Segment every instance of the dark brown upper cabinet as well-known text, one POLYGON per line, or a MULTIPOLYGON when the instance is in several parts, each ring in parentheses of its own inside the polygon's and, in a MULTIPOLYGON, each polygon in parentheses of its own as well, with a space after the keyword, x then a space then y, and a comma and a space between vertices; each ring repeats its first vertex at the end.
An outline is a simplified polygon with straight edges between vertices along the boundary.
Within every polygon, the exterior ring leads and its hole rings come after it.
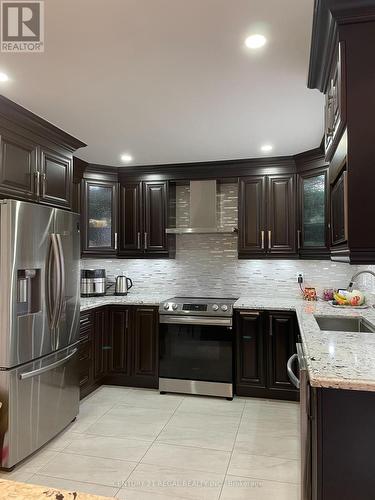
POLYGON ((159 253, 168 252, 166 229, 168 203, 167 182, 148 181, 143 183, 144 189, 144 249, 146 253, 159 253))
POLYGON ((266 254, 265 234, 266 228, 266 176, 255 176, 246 178, 240 179, 239 186, 239 253, 248 254, 266 254))
POLYGON ((143 222, 142 219, 142 183, 137 181, 133 182, 120 183, 119 220, 120 230, 119 251, 120 254, 134 254, 143 252, 142 241, 143 222))
POLYGON ((119 244, 119 255, 122 256, 146 257, 153 256, 157 257, 168 256, 168 241, 166 233, 168 205, 168 181, 151 181, 137 182, 120 181, 120 199, 119 203, 120 217, 120 224, 119 231, 120 235, 119 244))
POLYGON ((67 154, 62 151, 53 150, 48 148, 41 147, 40 174, 41 178, 40 199, 41 203, 68 208, 71 206, 72 190, 73 185, 72 180, 73 173, 72 164, 72 156, 67 154))
POLYGON ((1 144, 0 163, 0 192, 3 197, 7 196, 11 197, 16 196, 26 200, 32 201, 36 198, 37 164, 38 149, 37 144, 10 131, 2 130, 0 137, 1 144))
POLYGON ((295 174, 288 174, 286 175, 273 175, 268 177, 268 194, 267 198, 268 212, 268 221, 267 234, 268 252, 271 254, 296 254, 296 206, 295 183, 295 174))
POLYGON ((175 237, 166 234, 168 211, 168 181, 151 181, 125 178, 123 174, 118 174, 117 169, 91 166, 82 169, 80 182, 78 174, 75 182, 79 181, 79 190, 75 189, 74 196, 75 204, 79 199, 81 207, 82 245, 82 255, 86 257, 98 257, 115 256, 127 258, 157 258, 170 257, 174 248, 169 242, 175 237))
POLYGON ((348 240, 347 233, 347 221, 348 217, 347 210, 347 174, 345 169, 338 177, 332 186, 331 191, 331 238, 333 251, 339 245, 346 245, 348 240))
POLYGON ((346 97, 345 74, 345 43, 342 42, 337 45, 333 61, 331 73, 328 80, 328 84, 325 96, 325 133, 324 137, 326 158, 330 161, 337 146, 346 124, 346 97))
POLYGON ((298 175, 298 191, 299 217, 297 233, 297 244, 300 256, 306 258, 329 258, 329 227, 328 223, 329 219, 329 197, 328 170, 327 167, 303 172, 298 175))
POLYGON ((257 176, 240 179, 239 194, 239 257, 244 258, 254 256, 260 257, 290 255, 296 254, 296 209, 295 174, 280 174, 265 176, 257 176))
POLYGON ((73 151, 86 145, 85 144, 25 109, 0 95, 0 198, 13 198, 22 200, 42 203, 62 208, 71 209, 72 201, 73 151))
POLYGON ((331 233, 331 259, 357 265, 375 263, 375 232, 369 229, 369 221, 373 219, 374 212, 373 189, 375 182, 374 160, 375 156, 375 145, 372 124, 375 113, 375 95, 374 91, 375 65, 370 63, 372 55, 371 48, 375 47, 375 3, 364 0, 353 2, 315 1, 308 84, 309 88, 316 88, 326 95, 327 102, 325 147, 327 159, 330 163, 329 172, 331 192, 331 215, 333 219, 331 233), (346 180, 340 178, 343 162, 345 162, 346 180), (328 111, 328 99, 331 107, 328 111))
POLYGON ((104 256, 117 254, 118 238, 117 226, 118 186, 117 181, 83 179, 82 184, 83 195, 82 200, 81 218, 82 224, 82 254, 86 256, 104 256))

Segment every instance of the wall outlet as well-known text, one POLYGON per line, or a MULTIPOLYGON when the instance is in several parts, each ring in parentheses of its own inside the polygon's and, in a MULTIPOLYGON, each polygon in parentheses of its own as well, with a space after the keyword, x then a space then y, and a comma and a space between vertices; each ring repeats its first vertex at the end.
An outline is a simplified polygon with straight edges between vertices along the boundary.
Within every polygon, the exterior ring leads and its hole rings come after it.
POLYGON ((302 284, 304 280, 304 276, 303 272, 300 272, 296 274, 297 279, 297 283, 302 284))

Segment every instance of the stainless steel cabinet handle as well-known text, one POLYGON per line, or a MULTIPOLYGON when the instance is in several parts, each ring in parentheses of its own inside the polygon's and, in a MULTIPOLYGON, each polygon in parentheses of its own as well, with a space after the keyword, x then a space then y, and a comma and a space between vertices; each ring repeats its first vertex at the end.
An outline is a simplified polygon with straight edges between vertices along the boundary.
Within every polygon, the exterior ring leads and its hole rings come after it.
POLYGON ((141 247, 141 234, 139 231, 137 234, 137 248, 140 249, 141 247))
POLYGON ((148 234, 146 231, 144 234, 144 249, 147 250, 148 246, 148 241, 147 243, 148 238, 148 234))
POLYGON ((273 318, 271 314, 269 317, 269 336, 273 337, 273 318))
POLYGON ((334 128, 330 127, 328 127, 327 130, 327 134, 325 134, 329 137, 332 137, 334 134, 334 128))
POLYGON ((298 251, 301 247, 301 230, 298 230, 297 233, 297 241, 298 251))
POLYGON ((46 184, 47 182, 46 175, 44 172, 41 177, 42 189, 42 197, 45 197, 46 191, 46 184))
POLYGON ((295 375, 292 369, 293 364, 296 359, 298 359, 298 354, 293 354, 289 359, 287 363, 287 370, 288 376, 292 384, 298 389, 300 388, 300 381, 295 375))
POLYGON ((130 311, 126 310, 126 316, 125 325, 125 329, 128 329, 128 320, 129 312, 130 311))
POLYGON ((260 312, 256 311, 252 312, 244 311, 240 311, 240 313, 239 314, 243 316, 259 316, 260 314, 260 312))
POLYGON ((34 179, 35 183, 35 187, 36 195, 39 199, 40 195, 40 172, 38 171, 37 170, 34 174, 35 178, 34 179))
POLYGON ((334 111, 334 107, 336 96, 336 90, 334 86, 333 87, 333 82, 331 82, 332 92, 328 97, 327 101, 327 120, 328 124, 326 133, 328 137, 332 137, 333 136, 335 131, 334 124, 334 118, 335 120, 334 111))
POLYGON ((19 374, 19 379, 22 380, 28 379, 42 374, 60 366, 64 364, 76 354, 78 350, 76 347, 71 353, 64 358, 48 365, 32 371, 19 374))
POLYGON ((272 245, 272 234, 271 230, 268 230, 268 249, 270 252, 272 245))
POLYGON ((261 232, 261 249, 264 250, 265 246, 265 236, 264 232, 265 233, 263 229, 261 232))
POLYGON ((114 234, 114 249, 117 250, 118 244, 118 234, 116 231, 114 234))

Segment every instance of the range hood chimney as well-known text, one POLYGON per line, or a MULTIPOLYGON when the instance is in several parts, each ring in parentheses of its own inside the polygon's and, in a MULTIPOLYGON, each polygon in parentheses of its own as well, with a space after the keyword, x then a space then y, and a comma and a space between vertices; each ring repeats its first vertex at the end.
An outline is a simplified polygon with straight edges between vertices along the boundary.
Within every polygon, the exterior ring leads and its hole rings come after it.
POLYGON ((235 231, 234 228, 230 230, 227 228, 219 228, 217 222, 217 189, 216 180, 200 180, 196 181, 190 181, 190 227, 183 227, 169 228, 165 231, 170 234, 184 234, 193 233, 197 234, 202 233, 231 233, 235 231))

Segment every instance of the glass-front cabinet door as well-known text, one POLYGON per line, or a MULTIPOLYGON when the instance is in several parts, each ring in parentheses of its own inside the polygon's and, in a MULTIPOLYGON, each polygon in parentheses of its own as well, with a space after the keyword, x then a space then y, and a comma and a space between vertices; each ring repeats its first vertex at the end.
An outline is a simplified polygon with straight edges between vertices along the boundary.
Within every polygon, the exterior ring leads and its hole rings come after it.
POLYGON ((310 258, 329 256, 328 206, 327 173, 327 169, 320 169, 319 171, 309 172, 300 174, 299 190, 300 216, 300 220, 298 232, 298 246, 300 254, 310 258))
POLYGON ((84 219, 82 226, 83 231, 82 238, 82 253, 91 255, 100 254, 106 254, 111 255, 117 253, 117 216, 116 212, 117 202, 117 182, 107 181, 84 180, 84 205, 82 208, 82 216, 84 219))

